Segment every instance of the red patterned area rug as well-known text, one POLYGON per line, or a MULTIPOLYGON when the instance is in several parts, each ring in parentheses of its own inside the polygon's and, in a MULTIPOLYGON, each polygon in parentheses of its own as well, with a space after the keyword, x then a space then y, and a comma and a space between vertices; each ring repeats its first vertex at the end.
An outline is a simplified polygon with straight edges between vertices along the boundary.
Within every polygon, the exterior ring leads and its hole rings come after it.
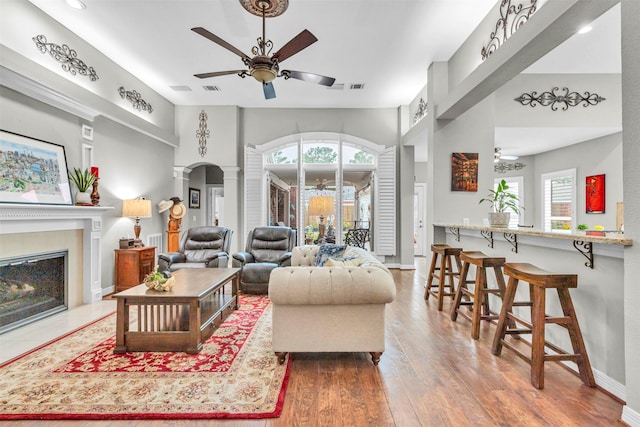
POLYGON ((205 344, 200 354, 140 352, 114 355, 116 316, 112 314, 6 363, 0 365, 0 420, 51 419, 170 419, 265 418, 278 417, 282 410, 289 372, 289 363, 279 365, 271 347, 271 306, 267 297, 241 295, 240 309, 232 313, 205 344))

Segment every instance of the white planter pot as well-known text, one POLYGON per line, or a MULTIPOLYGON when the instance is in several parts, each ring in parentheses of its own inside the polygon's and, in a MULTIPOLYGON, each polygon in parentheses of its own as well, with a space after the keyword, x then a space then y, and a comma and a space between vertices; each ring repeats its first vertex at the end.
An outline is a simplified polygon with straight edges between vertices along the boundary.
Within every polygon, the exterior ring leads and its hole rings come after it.
POLYGON ((77 191, 75 195, 75 203, 76 205, 83 204, 92 204, 91 197, 91 193, 89 192, 81 192, 77 191))
POLYGON ((508 227, 510 219, 510 212, 490 212, 488 215, 489 223, 491 227, 504 228, 508 227))

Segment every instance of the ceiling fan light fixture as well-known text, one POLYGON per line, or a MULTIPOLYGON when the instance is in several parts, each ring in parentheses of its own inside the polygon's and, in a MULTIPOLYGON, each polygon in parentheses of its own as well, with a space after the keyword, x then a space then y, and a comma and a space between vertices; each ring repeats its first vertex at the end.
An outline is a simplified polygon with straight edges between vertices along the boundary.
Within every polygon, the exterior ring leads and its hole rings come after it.
POLYGON ((277 74, 274 70, 269 67, 264 66, 260 66, 252 69, 251 74, 256 80, 262 83, 268 83, 276 78, 277 74))

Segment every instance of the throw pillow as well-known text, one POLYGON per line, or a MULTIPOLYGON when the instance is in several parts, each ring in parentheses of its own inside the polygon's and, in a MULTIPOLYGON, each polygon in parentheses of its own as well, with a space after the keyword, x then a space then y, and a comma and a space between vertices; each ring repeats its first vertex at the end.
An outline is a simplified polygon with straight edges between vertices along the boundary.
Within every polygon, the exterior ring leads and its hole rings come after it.
POLYGON ((324 266, 360 266, 362 262, 362 259, 354 257, 349 257, 345 258, 330 258, 325 262, 324 266))
POLYGON ((334 258, 341 257, 346 249, 347 245, 327 244, 322 244, 319 249, 316 259, 315 265, 318 266, 324 266, 324 265, 328 258, 332 257, 334 258))

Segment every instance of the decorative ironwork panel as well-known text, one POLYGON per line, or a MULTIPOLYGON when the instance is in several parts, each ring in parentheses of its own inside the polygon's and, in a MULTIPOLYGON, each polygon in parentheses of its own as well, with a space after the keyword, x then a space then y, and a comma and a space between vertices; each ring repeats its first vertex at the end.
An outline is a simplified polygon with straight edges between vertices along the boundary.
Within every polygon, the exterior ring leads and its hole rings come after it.
POLYGON ((524 5, 525 1, 520 4, 512 4, 512 0, 502 0, 500 6, 500 16, 495 26, 495 30, 489 34, 489 43, 480 50, 483 62, 494 52, 525 23, 526 23, 536 10, 536 6, 537 0, 529 0, 529 6, 524 5))
POLYGON ((99 79, 93 67, 90 67, 84 62, 77 57, 77 52, 66 44, 60 45, 47 42, 46 36, 42 35, 38 35, 32 38, 38 49, 43 54, 48 52, 52 58, 53 58, 61 64, 62 69, 74 75, 78 74, 88 76, 92 82, 99 79))
POLYGON ((125 89, 122 85, 118 90, 118 91, 122 99, 126 99, 132 103, 133 108, 139 111, 146 111, 151 114, 153 110, 152 106, 143 99, 142 100, 141 94, 134 90, 130 91, 125 90, 125 89))
POLYGON ((520 162, 510 164, 512 163, 499 162, 499 163, 494 164, 494 172, 502 173, 506 173, 507 171, 518 170, 522 169, 527 166, 526 165, 520 162))
POLYGON ((413 118, 413 124, 415 124, 421 120, 427 114, 428 110, 428 103, 422 98, 421 97, 418 104, 418 108, 413 118))
POLYGON ((597 94, 585 91, 583 95, 575 91, 570 92, 566 86, 562 88, 563 93, 559 94, 559 87, 555 87, 550 91, 546 91, 539 94, 535 91, 528 93, 524 93, 514 100, 524 105, 528 105, 534 107, 538 105, 545 106, 550 106, 553 111, 557 111, 558 105, 562 106, 562 110, 565 111, 570 107, 574 107, 582 104, 583 107, 593 106, 607 99, 597 94))
POLYGON ((210 138, 210 131, 207 127, 208 116, 204 110, 202 110, 199 115, 199 129, 195 132, 198 139, 199 146, 198 151, 201 157, 204 157, 207 151, 206 143, 208 138, 210 138))

